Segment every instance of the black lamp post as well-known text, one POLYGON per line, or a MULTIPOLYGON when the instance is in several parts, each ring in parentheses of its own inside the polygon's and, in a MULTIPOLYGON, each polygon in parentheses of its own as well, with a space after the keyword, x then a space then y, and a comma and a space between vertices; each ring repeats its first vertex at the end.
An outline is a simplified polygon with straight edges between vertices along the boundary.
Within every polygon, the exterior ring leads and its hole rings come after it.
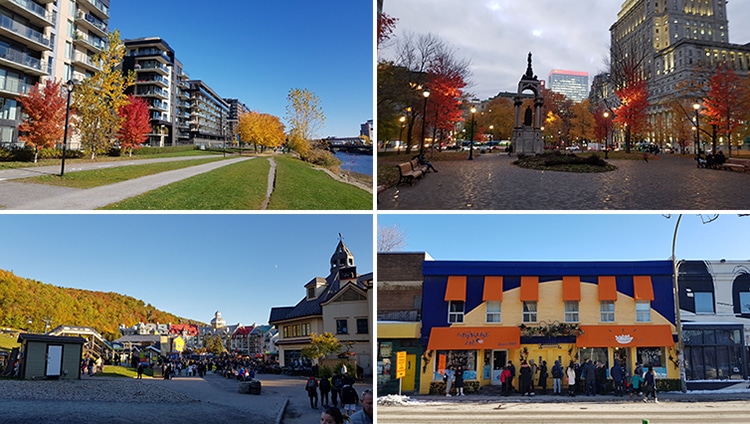
POLYGON ((605 111, 603 115, 606 120, 606 125, 605 146, 605 159, 608 159, 608 142, 609 136, 610 124, 609 117, 610 115, 608 111, 605 111))
POLYGON ((696 134, 695 138, 696 140, 695 145, 694 152, 697 156, 698 152, 699 154, 700 138, 699 113, 701 106, 700 104, 696 102, 696 103, 692 105, 695 111, 695 118, 696 134))
POLYGON ((473 107, 470 110, 471 114, 471 118, 470 141, 469 139, 470 145, 470 153, 468 159, 469 160, 473 160, 473 147, 474 131, 475 117, 476 109, 477 108, 473 107))
POLYGON ((425 132, 426 116, 427 99, 429 98, 430 94, 429 90, 425 87, 424 92, 423 90, 424 101, 422 121, 422 130, 420 148, 420 155, 424 154, 423 153, 425 138, 425 132))
POLYGON ((67 96, 66 113, 64 129, 64 133, 62 155, 61 169, 60 176, 64 178, 65 163, 67 140, 68 131, 69 125, 69 119, 71 99, 71 95, 75 87, 75 81, 71 79, 65 85, 68 91, 67 96))
MULTIPOLYGON (((403 140, 403 134, 405 126, 406 118, 407 120, 406 116, 402 116, 399 118, 400 126, 399 141, 400 145, 402 145, 404 141, 403 140)), ((388 142, 386 141, 384 149, 387 153, 387 146, 388 142)))

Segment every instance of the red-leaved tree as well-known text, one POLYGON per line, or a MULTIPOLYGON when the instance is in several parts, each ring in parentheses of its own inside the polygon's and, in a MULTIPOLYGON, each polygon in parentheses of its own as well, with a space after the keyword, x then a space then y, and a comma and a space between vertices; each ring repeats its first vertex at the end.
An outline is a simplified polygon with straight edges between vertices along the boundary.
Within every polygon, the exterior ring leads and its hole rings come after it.
POLYGON ((147 101, 140 97, 136 97, 132 94, 127 97, 129 103, 119 109, 118 113, 123 119, 122 125, 117 135, 122 149, 129 149, 129 155, 132 156, 133 149, 141 148, 151 130, 149 113, 147 101))
POLYGON ((705 109, 703 113, 708 117, 708 123, 716 126, 718 134, 726 137, 728 141, 729 153, 731 157, 731 135, 741 124, 746 112, 743 102, 745 95, 745 86, 734 70, 729 68, 725 63, 717 68, 709 82, 709 90, 704 102, 705 109))
POLYGON ((39 150, 52 147, 63 138, 66 103, 66 97, 62 94, 60 82, 47 80, 42 88, 39 82, 31 88, 28 94, 17 98, 27 116, 19 125, 18 129, 21 134, 18 139, 34 149, 34 162, 37 163, 39 150))

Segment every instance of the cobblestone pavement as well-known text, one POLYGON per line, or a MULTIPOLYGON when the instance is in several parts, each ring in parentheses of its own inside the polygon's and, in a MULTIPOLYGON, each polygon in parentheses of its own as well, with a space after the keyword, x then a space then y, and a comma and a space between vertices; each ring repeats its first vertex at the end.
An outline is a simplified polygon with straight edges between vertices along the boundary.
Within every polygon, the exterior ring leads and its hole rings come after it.
POLYGON ((433 161, 439 172, 429 174, 412 186, 404 185, 389 188, 378 196, 378 209, 384 210, 651 210, 750 210, 750 174, 738 172, 697 168, 694 161, 688 158, 664 155, 652 160, 610 160, 618 169, 612 172, 589 174, 530 170, 511 165, 512 159, 504 154, 485 154, 476 156, 474 161, 433 161))

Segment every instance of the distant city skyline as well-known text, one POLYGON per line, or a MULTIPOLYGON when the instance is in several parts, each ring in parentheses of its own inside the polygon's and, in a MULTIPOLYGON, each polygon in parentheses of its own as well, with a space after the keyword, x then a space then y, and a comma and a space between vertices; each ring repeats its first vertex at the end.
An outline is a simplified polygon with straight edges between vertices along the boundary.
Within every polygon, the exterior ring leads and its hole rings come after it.
MULTIPOLYGON (((503 92, 515 92, 520 78, 526 68, 527 52, 533 52, 533 72, 543 79, 554 69, 566 69, 587 72, 592 82, 594 76, 606 69, 605 62, 609 56, 610 34, 609 29, 615 22, 624 1, 607 2, 592 0, 562 2, 551 0, 540 0, 530 7, 526 3, 510 0, 493 0, 443 1, 438 3, 428 0, 384 1, 383 12, 398 19, 392 44, 409 32, 416 34, 435 34, 453 47, 458 58, 471 60, 472 84, 466 91, 482 101, 503 92)), ((726 5, 729 24, 729 42, 737 44, 750 43, 750 27, 743 24, 743 18, 750 15, 750 2, 731 1, 726 5)), ((378 52, 380 57, 393 58, 393 48, 384 48, 378 52)))
MULTIPOLYGON (((154 214, 83 214, 41 215, 1 214, 0 223, 4 228, 4 242, 0 248, 0 268, 22 277, 61 287, 107 292, 115 292, 142 300, 158 309, 186 318, 209 323, 218 309, 228 324, 266 324, 272 307, 296 305, 305 295, 305 284, 315 277, 326 277, 330 269, 329 261, 339 241, 339 233, 354 256, 358 272, 362 274, 373 272, 372 216, 363 214, 298 215, 294 214, 263 215, 255 214, 154 214)), ((53 326, 70 323, 53 322, 53 326)))
POLYGON ((294 88, 308 89, 318 95, 326 117, 325 123, 316 137, 323 138, 330 136, 358 136, 362 124, 373 118, 372 5, 365 2, 334 2, 313 3, 296 0, 286 0, 275 2, 244 2, 217 0, 208 5, 190 2, 178 6, 172 2, 157 2, 142 0, 113 0, 110 6, 109 31, 119 29, 122 39, 161 37, 174 49, 176 58, 183 63, 185 72, 193 79, 203 80, 222 98, 237 98, 251 110, 271 114, 285 120, 288 91, 294 88))

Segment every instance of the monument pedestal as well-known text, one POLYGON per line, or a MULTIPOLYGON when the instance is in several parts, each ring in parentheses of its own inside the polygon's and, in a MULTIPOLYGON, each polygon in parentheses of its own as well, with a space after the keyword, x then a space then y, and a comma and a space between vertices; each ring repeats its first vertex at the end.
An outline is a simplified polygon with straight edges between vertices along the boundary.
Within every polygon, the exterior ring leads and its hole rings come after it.
POLYGON ((514 153, 527 155, 544 153, 544 144, 542 132, 544 98, 541 91, 541 84, 536 75, 534 75, 532 67, 532 55, 529 53, 526 73, 522 76, 518 86, 518 90, 517 94, 514 98, 514 129, 512 139, 512 147, 514 153), (525 112, 521 111, 524 101, 523 92, 530 91, 534 94, 533 105, 533 111, 531 105, 527 106, 525 112))
POLYGON ((512 138, 513 152, 516 154, 520 154, 531 155, 544 153, 544 144, 541 131, 530 127, 526 127, 522 128, 518 128, 514 129, 512 138))

